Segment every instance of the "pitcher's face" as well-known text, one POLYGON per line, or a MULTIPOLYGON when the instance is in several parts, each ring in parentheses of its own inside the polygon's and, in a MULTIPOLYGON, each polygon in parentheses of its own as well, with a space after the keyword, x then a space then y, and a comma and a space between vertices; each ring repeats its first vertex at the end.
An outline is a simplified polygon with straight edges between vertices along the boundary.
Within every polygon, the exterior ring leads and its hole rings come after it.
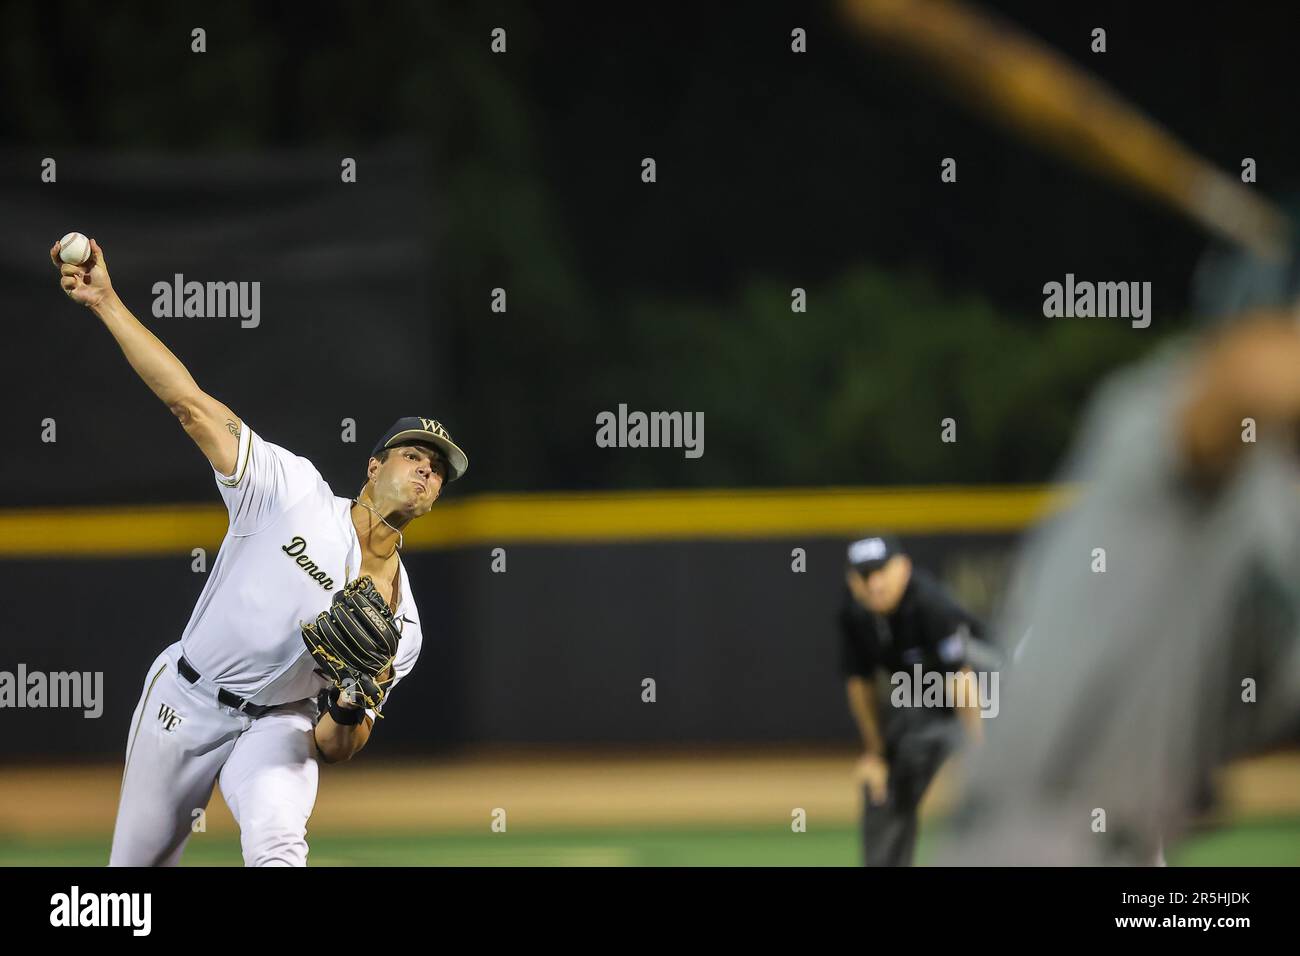
POLYGON ((412 518, 427 513, 439 496, 447 475, 447 466, 440 452, 426 445, 403 445, 389 449, 385 460, 371 458, 369 474, 373 486, 372 496, 380 510, 386 513, 398 511, 412 518))

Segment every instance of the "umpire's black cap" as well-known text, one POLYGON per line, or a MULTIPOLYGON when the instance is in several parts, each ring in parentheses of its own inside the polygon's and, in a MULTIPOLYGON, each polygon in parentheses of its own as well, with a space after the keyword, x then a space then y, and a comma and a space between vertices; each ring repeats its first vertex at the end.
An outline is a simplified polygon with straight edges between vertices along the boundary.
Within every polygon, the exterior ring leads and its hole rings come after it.
POLYGON ((850 543, 847 550, 848 565, 860 574, 867 575, 880 568, 895 555, 904 553, 896 537, 885 535, 874 535, 861 538, 850 543))
POLYGON ((434 419, 418 417, 404 417, 396 421, 384 434, 371 452, 371 457, 377 457, 382 450, 403 444, 422 443, 432 445, 442 452, 448 467, 448 481, 454 481, 466 472, 469 458, 453 440, 443 425, 434 419))

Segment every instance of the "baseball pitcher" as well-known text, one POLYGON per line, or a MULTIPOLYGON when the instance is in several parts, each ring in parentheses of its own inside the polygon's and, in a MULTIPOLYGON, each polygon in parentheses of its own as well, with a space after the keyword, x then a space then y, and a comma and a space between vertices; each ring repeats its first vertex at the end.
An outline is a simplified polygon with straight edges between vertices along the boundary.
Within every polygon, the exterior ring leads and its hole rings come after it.
POLYGON ((420 620, 400 554, 406 525, 430 510, 444 485, 465 473, 469 460, 437 420, 402 417, 379 439, 368 461, 365 485, 355 499, 336 497, 311 462, 263 439, 228 407, 200 389, 182 363, 125 306, 112 288, 103 250, 91 239, 91 256, 81 265, 63 263, 56 242, 50 253, 67 297, 92 310, 112 334, 132 368, 175 416, 209 461, 229 515, 229 527, 207 582, 180 639, 165 649, 150 666, 130 725, 110 866, 177 865, 197 817, 217 782, 239 827, 245 865, 306 865, 306 826, 316 798, 319 759, 329 763, 349 759, 365 745, 394 687, 414 666, 423 640, 420 620))

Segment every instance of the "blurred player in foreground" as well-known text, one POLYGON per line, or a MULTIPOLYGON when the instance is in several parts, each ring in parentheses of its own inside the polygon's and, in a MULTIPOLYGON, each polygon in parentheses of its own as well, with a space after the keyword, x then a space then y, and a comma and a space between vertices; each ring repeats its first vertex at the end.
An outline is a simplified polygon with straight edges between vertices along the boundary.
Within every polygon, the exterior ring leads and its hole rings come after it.
POLYGON ((869 866, 903 866, 912 864, 917 832, 917 809, 929 785, 945 759, 962 745, 963 732, 977 742, 982 736, 980 709, 987 702, 970 665, 984 632, 982 623, 962 608, 931 575, 915 567, 893 538, 872 536, 849 545, 844 604, 840 614, 843 662, 849 706, 862 737, 864 752, 857 765, 857 776, 863 787, 863 828, 864 862, 869 866), (889 676, 890 691, 877 687, 877 677, 889 676))
POLYGON ((1300 501, 1296 446, 1300 409, 1300 326, 1280 311, 1258 311, 1195 342, 1177 345, 1105 383, 1090 409, 1064 478, 1080 483, 1078 500, 1036 534, 1020 557, 1000 632, 1018 639, 997 719, 991 720, 940 863, 1055 865, 1158 863, 1162 841, 1177 836, 1197 813, 1198 782, 1228 755, 1275 741, 1294 719, 1300 700, 1300 660, 1295 651, 1300 608, 1300 501), (1241 627, 1245 596, 1267 593, 1279 611, 1272 628, 1241 627), (1246 662, 1241 650, 1275 645, 1246 662))

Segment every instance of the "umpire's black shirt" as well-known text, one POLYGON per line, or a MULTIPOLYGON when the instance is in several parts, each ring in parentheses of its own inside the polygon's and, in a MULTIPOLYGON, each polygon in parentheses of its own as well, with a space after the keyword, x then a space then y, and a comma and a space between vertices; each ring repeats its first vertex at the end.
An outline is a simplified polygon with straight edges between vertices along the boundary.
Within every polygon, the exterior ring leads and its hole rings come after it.
POLYGON ((906 589, 895 610, 887 615, 876 614, 862 607, 845 587, 845 600, 840 615, 842 639, 842 662, 845 675, 859 675, 871 681, 879 670, 889 675, 902 670, 912 674, 915 663, 920 663, 924 672, 957 672, 966 664, 966 636, 984 639, 984 625, 961 606, 928 572, 914 566, 906 589))

